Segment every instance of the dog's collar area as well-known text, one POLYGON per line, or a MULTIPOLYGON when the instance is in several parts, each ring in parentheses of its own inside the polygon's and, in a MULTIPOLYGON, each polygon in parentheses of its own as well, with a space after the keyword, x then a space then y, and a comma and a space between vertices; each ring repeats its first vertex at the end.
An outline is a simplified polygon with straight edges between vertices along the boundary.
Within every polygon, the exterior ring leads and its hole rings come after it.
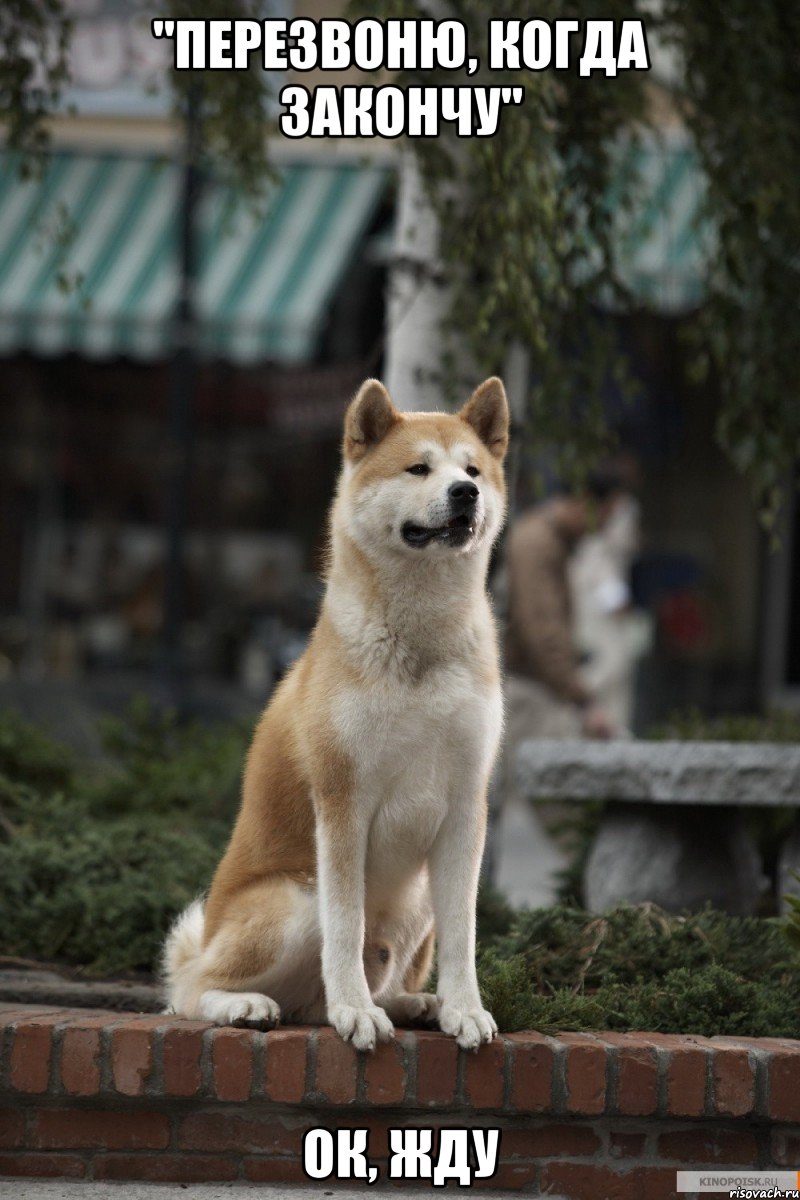
POLYGON ((437 541, 457 546, 463 545, 476 531, 477 526, 473 515, 463 513, 452 517, 444 526, 430 527, 423 526, 410 522, 405 522, 402 527, 401 532, 403 539, 408 545, 419 548, 426 546, 433 541, 437 541))

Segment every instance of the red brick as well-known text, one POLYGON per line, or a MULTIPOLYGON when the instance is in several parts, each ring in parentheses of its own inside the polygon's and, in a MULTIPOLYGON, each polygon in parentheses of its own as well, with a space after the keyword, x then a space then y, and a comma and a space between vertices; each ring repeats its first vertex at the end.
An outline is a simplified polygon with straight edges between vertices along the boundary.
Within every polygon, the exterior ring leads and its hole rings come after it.
POLYGON ((704 1115, 706 1102, 707 1065, 708 1061, 707 1053, 699 1047, 682 1046, 671 1052, 667 1066, 666 1091, 667 1113, 672 1116, 697 1117, 704 1115))
POLYGON ((643 1156, 647 1136, 643 1133, 610 1131, 608 1141, 609 1157, 615 1159, 628 1158, 640 1160, 643 1156))
POLYGON ((490 1043, 481 1045, 475 1053, 464 1054, 463 1088, 465 1100, 472 1108, 481 1110, 502 1108, 504 1096, 506 1044, 504 1038, 496 1038, 490 1043))
POLYGON ((753 1112, 755 1101, 755 1072, 746 1050, 729 1048, 722 1051, 717 1050, 713 1058, 713 1086, 714 1110, 721 1115, 735 1117, 747 1116, 753 1112))
POLYGON ((536 1182, 539 1167, 535 1164, 513 1163, 501 1163, 493 1176, 489 1179, 480 1180, 480 1188, 492 1190, 501 1189, 516 1191, 527 1189, 536 1182))
POLYGON ((277 1102, 297 1103, 303 1099, 305 1092, 306 1052, 309 1032, 305 1029, 280 1029, 269 1032, 266 1037, 266 1054, 265 1091, 269 1098, 277 1102))
POLYGON ((24 1128, 25 1124, 23 1112, 19 1109, 13 1108, 1 1108, 0 1113, 0 1147, 7 1148, 21 1147, 24 1143, 24 1128))
POLYGON ((0 1154, 0 1176, 29 1177, 82 1178, 86 1171, 85 1164, 78 1156, 26 1153, 17 1155, 0 1154))
POLYGON ((66 1092, 71 1095, 80 1096, 93 1096, 99 1091, 101 1078, 100 1069, 101 1053, 100 1029, 92 1026, 85 1028, 68 1028, 64 1031, 62 1040, 60 1070, 62 1083, 66 1092))
POLYGON ((597 1115, 604 1112, 606 1087, 606 1052, 604 1047, 591 1039, 579 1034, 562 1034, 559 1040, 565 1044, 567 1053, 566 1070, 567 1110, 571 1113, 582 1115, 597 1115))
POLYGON ((213 1035, 212 1048, 212 1066, 215 1096, 224 1101, 242 1101, 250 1097, 253 1074, 253 1062, 254 1034, 248 1030, 229 1028, 216 1030, 213 1035))
POLYGON ((180 1119, 177 1131, 177 1146, 183 1150, 198 1150, 208 1152, 227 1152, 238 1153, 262 1151, 274 1154, 299 1154, 304 1131, 319 1123, 310 1114, 305 1121, 290 1117, 287 1125, 271 1111, 253 1117, 216 1111, 191 1113, 180 1119))
POLYGON ((676 1189, 676 1171, 672 1168, 647 1167, 638 1169, 635 1173, 640 1182, 641 1192, 637 1194, 637 1200, 685 1200, 685 1194, 679 1194, 676 1189))
POLYGON ((373 1052, 365 1056, 364 1075, 367 1103, 376 1105, 400 1104, 405 1100, 407 1082, 404 1058, 404 1035, 398 1034, 395 1039, 387 1043, 380 1043, 373 1052))
POLYGON ((709 1039, 692 1039, 697 1041, 704 1040, 714 1051, 725 1050, 730 1048, 749 1051, 766 1051, 797 1052, 799 1047, 797 1040, 762 1037, 724 1036, 715 1036, 709 1039))
POLYGON ((800 1049, 793 1051, 781 1049, 772 1053, 769 1065, 769 1116, 774 1119, 787 1122, 800 1122, 800 1049))
POLYGON ((597 1155, 601 1148, 601 1140, 591 1126, 572 1123, 566 1124, 544 1125, 523 1129, 503 1129, 501 1137, 501 1156, 513 1158, 585 1157, 597 1155))
POLYGON ((696 1035, 683 1035, 650 1033, 641 1036, 654 1046, 667 1052, 665 1110, 668 1115, 684 1117, 695 1117, 704 1115, 706 1108, 707 1072, 710 1056, 716 1048, 716 1041, 696 1035))
POLYGON ((416 1089, 416 1098, 418 1105, 425 1107, 444 1106, 452 1103, 455 1096, 457 1077, 458 1048, 454 1039, 439 1033, 423 1031, 416 1034, 416 1058, 417 1066, 416 1089))
POLYGON ((164 1149, 169 1139, 169 1122, 167 1116, 161 1113, 82 1110, 36 1110, 33 1115, 32 1145, 38 1149, 164 1149))
POLYGON ((511 1081, 510 1106, 512 1110, 525 1113, 550 1112, 553 1108, 553 1083, 554 1051, 551 1042, 543 1036, 528 1033, 510 1035, 507 1039, 511 1048, 511 1081))
POLYGON ((602 1033, 603 1040, 617 1048, 617 1069, 616 1108, 620 1114, 630 1116, 646 1116, 656 1112, 658 1105, 658 1065, 655 1049, 644 1036, 635 1034, 622 1034, 602 1033))
POLYGON ((756 1165, 758 1161, 757 1145, 753 1134, 746 1131, 731 1131, 710 1127, 706 1128, 689 1128, 661 1134, 658 1139, 658 1157, 664 1160, 691 1164, 731 1166, 740 1165, 756 1165))
POLYGON ((165 1094, 169 1096, 184 1097, 194 1096, 200 1091, 202 1084, 202 1074, 201 1061, 204 1031, 212 1027, 204 1023, 187 1022, 174 1023, 164 1030, 162 1041, 163 1085, 165 1094))
POLYGON ((797 1168, 800 1163, 800 1131, 795 1132, 782 1130, 774 1130, 772 1134, 771 1145, 772 1154, 771 1163, 782 1167, 797 1168))
POLYGON ((52 1057, 52 1029, 63 1018, 58 1012, 52 1015, 26 1019, 18 1023, 14 1031, 11 1053, 11 1067, 10 1076, 11 1086, 18 1091, 40 1095, 48 1090, 52 1057))
POLYGON ((317 1048, 315 1090, 322 1099, 337 1105, 353 1103, 356 1097, 357 1071, 357 1053, 352 1046, 344 1042, 332 1028, 319 1029, 317 1048))
POLYGON ((114 1086, 118 1093, 130 1096, 138 1096, 143 1094, 153 1065, 153 1031, 150 1027, 126 1026, 114 1030, 112 1034, 111 1060, 114 1086))
POLYGON ((63 1006, 49 1005, 31 1005, 12 1002, 1 1002, 0 1007, 0 1028, 20 1021, 42 1016, 56 1014, 69 1015, 71 1010, 64 1009, 63 1006))
POLYGON ((620 1174, 607 1167, 597 1165, 554 1162, 542 1165, 540 1179, 541 1192, 545 1195, 549 1192, 566 1196, 571 1200, 642 1200, 641 1179, 636 1171, 620 1174))
POLYGON ((235 1180, 238 1176, 239 1164, 237 1159, 206 1155, 150 1154, 144 1155, 99 1155, 94 1160, 94 1179, 117 1180, 141 1180, 160 1182, 198 1183, 235 1180))
POLYGON ((309 1181, 298 1158, 246 1158, 244 1162, 244 1171, 246 1179, 251 1182, 302 1183, 308 1185, 309 1181))
POLYGON ((369 1114, 356 1113, 351 1117, 343 1120, 340 1115, 336 1114, 335 1125, 337 1129, 347 1128, 351 1129, 366 1128, 368 1132, 368 1154, 371 1159, 387 1159, 389 1154, 389 1129, 414 1128, 426 1124, 426 1117, 406 1120, 396 1117, 376 1118, 369 1114))

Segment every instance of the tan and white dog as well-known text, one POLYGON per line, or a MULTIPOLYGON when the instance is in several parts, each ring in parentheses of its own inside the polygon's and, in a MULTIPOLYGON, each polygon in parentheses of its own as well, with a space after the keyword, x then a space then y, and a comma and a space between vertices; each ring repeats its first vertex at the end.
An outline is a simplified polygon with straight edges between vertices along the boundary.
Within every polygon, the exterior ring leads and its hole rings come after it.
POLYGON ((489 554, 505 515, 503 464, 508 442, 508 407, 502 383, 495 377, 481 385, 458 415, 398 412, 379 381, 366 381, 346 412, 341 476, 331 516, 327 588, 318 622, 306 651, 279 687, 258 724, 247 759, 240 815, 205 904, 198 900, 179 917, 166 940, 164 963, 169 1003, 178 1014, 225 1024, 275 1024, 280 1018, 329 1023, 362 1051, 393 1035, 392 1021, 435 1020, 466 1049, 492 1039, 497 1025, 481 1003, 475 969, 475 905, 485 828, 487 785, 501 733, 502 703, 495 629, 485 590, 489 554), (438 945, 438 997, 423 992, 433 957, 434 931, 438 945))

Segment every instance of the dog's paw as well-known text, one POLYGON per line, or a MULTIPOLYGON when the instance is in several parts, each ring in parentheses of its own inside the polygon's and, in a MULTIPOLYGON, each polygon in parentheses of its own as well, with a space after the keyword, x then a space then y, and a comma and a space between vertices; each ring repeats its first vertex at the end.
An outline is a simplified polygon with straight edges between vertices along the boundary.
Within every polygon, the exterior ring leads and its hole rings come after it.
POLYGON ((439 1002, 435 994, 429 993, 400 993, 386 1002, 386 1011, 395 1023, 400 1024, 411 1022, 435 1022, 439 1014, 439 1002))
POLYGON ((392 1023, 385 1011, 381 1007, 373 1006, 356 1007, 344 1004, 335 1004, 328 1007, 328 1018, 330 1023, 345 1041, 350 1041, 357 1050, 366 1051, 374 1050, 377 1041, 387 1041, 395 1035, 392 1023))
POLYGON ((459 1046, 467 1050, 476 1050, 481 1043, 490 1042, 497 1033, 497 1026, 491 1014, 480 1007, 461 1007, 447 1003, 442 1003, 439 1013, 439 1025, 443 1032, 455 1037, 459 1046))
POLYGON ((205 1019, 219 1025, 231 1025, 258 1028, 271 1028, 278 1024, 281 1015, 279 1005, 268 996, 258 993, 240 993, 216 990, 203 993, 200 1000, 201 1015, 205 1019))

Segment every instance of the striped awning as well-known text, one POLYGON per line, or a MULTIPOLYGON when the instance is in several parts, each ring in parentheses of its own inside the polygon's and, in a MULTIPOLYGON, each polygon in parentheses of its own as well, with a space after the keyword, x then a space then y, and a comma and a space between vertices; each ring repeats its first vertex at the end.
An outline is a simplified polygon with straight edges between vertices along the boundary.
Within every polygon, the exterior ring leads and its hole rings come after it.
POLYGON ((621 146, 617 172, 619 190, 630 185, 630 206, 616 208, 615 231, 618 273, 636 302, 657 312, 678 315, 702 304, 709 257, 714 251, 713 229, 703 220, 704 182, 695 151, 685 134, 677 132, 671 136, 644 137, 628 140, 621 146))
MULTIPOLYGON (((51 355, 72 351, 91 357, 157 358, 169 352, 178 281, 178 218, 180 179, 178 167, 155 159, 54 152, 40 177, 23 181, 11 156, 0 158, 0 355, 22 350, 51 355)), ((198 215, 200 249, 197 300, 200 352, 244 363, 268 359, 293 364, 313 357, 334 295, 373 218, 387 183, 387 171, 376 166, 288 165, 257 207, 232 189, 215 182, 206 185, 198 215)))

